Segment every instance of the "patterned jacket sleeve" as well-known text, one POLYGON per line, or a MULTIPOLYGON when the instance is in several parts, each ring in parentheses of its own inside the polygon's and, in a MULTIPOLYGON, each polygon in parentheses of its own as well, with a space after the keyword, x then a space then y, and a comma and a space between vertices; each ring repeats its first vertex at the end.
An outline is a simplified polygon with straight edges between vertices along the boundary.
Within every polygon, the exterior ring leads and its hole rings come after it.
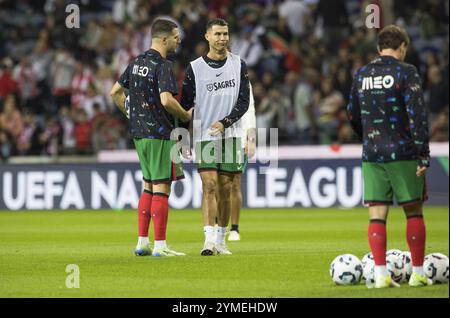
POLYGON ((361 108, 360 110, 358 87, 359 75, 357 72, 354 79, 349 99, 349 103, 347 106, 347 115, 351 126, 356 134, 361 141, 363 138, 363 134, 361 114, 361 108))
POLYGON ((249 107, 250 92, 248 75, 247 68, 245 62, 241 59, 241 80, 238 100, 236 104, 229 115, 219 121, 224 125, 225 129, 226 128, 230 127, 244 115, 247 111, 249 107))
POLYGON ((410 132, 416 146, 418 154, 420 160, 419 165, 425 166, 429 166, 430 153, 429 146, 428 119, 427 111, 425 105, 422 87, 420 77, 415 66, 409 66, 404 76, 403 91, 403 96, 409 120, 409 126, 410 132))
POLYGON ((185 77, 183 83, 182 90, 181 103, 180 103, 185 110, 189 110, 195 106, 195 99, 196 89, 195 78, 193 70, 191 65, 190 63, 188 67, 186 70, 185 77))

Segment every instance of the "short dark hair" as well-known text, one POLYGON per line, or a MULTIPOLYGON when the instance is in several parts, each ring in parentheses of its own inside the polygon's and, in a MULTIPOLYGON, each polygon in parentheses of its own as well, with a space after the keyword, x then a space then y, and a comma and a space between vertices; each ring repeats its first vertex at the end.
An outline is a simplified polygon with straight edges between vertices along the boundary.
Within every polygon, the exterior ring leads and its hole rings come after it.
POLYGON ((152 25, 151 30, 152 37, 160 38, 169 35, 173 32, 173 29, 178 28, 177 24, 169 20, 163 19, 158 19, 154 21, 152 25))
POLYGON ((408 46, 410 42, 409 37, 405 29, 395 25, 389 25, 382 29, 378 35, 378 47, 380 51, 386 49, 390 49, 397 50, 404 42, 408 46))
POLYGON ((211 29, 214 25, 224 26, 228 26, 228 23, 223 19, 219 18, 215 18, 208 21, 206 28, 207 31, 211 29))

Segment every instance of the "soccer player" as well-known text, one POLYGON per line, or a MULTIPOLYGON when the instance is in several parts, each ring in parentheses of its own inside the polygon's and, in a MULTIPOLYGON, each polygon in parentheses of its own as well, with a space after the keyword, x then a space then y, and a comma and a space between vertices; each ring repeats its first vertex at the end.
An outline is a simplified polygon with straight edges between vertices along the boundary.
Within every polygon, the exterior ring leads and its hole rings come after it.
POLYGON ((386 268, 386 222, 390 206, 394 197, 403 208, 407 218, 406 238, 412 255, 413 273, 409 281, 409 286, 424 286, 431 284, 424 274, 422 267, 424 259, 426 234, 423 213, 423 202, 427 200, 425 177, 430 158, 427 116, 420 79, 416 67, 403 62, 410 42, 407 32, 398 26, 390 25, 381 30, 378 36, 379 57, 360 69, 356 73, 347 110, 351 125, 363 143, 363 161, 362 165, 364 181, 364 203, 369 205, 370 224, 368 230, 368 238, 375 262, 375 288, 398 287, 399 285, 393 282, 386 268))
MULTIPOLYGON (((250 92, 249 109, 237 124, 240 124, 243 131, 242 142, 244 156, 244 166, 243 171, 244 173, 248 163, 248 159, 254 156, 256 148, 256 122, 254 101, 251 84, 250 85, 250 92)), ((228 237, 228 241, 240 241, 239 224, 240 216, 240 212, 242 204, 241 179, 241 175, 236 175, 232 186, 231 195, 231 229, 228 237)))
POLYGON ((195 104, 194 121, 194 145, 198 167, 202 182, 203 193, 202 206, 205 241, 201 255, 208 256, 216 254, 231 254, 225 242, 225 238, 231 211, 231 190, 236 175, 242 174, 243 166, 243 159, 239 127, 231 126, 236 122, 247 112, 249 105, 249 84, 246 64, 238 56, 228 52, 229 36, 228 23, 222 19, 213 19, 208 22, 205 37, 209 44, 209 51, 206 55, 192 61, 188 67, 183 85, 182 99, 181 103, 185 109, 191 109, 195 104), (213 233, 216 215, 218 219, 217 233, 213 233))
POLYGON ((124 106, 126 97, 124 93, 125 88, 129 93, 129 111, 130 129, 138 155, 144 179, 144 190, 140 198, 138 206, 138 222, 139 236, 134 255, 143 256, 151 254, 155 256, 182 256, 186 254, 173 251, 166 246, 166 232, 168 217, 168 201, 172 182, 184 178, 183 170, 180 162, 171 157, 171 150, 177 142, 169 138, 176 125, 175 118, 187 123, 191 120, 193 110, 185 111, 173 96, 177 94, 177 85, 171 62, 166 59, 167 54, 175 52, 177 47, 180 43, 180 35, 176 24, 168 20, 158 19, 153 23, 151 31, 152 37, 152 48, 143 53, 133 60, 112 88, 111 95, 119 109, 127 115, 127 111, 124 106), (154 246, 153 253, 150 247, 148 235, 148 229, 152 217, 154 224, 154 246))

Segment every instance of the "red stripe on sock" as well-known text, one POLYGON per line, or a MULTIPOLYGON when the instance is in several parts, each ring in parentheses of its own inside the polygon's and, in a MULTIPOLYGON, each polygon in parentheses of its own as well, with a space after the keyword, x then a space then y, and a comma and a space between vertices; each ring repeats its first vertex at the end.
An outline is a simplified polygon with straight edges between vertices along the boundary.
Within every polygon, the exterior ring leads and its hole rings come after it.
POLYGON ((172 162, 172 181, 176 181, 177 179, 177 172, 175 163, 172 162))
POLYGON ((423 217, 412 217, 407 220, 407 228, 406 232, 408 244, 411 252, 411 256, 413 265, 414 266, 418 267, 423 265, 425 250, 426 233, 426 229, 423 217))
POLYGON ((387 242, 386 229, 386 225, 382 223, 370 223, 368 230, 368 236, 369 242, 374 259, 376 265, 381 266, 386 265, 386 250, 387 242))
POLYGON ((141 195, 138 205, 138 232, 139 236, 143 236, 144 237, 148 236, 148 231, 151 218, 152 195, 153 194, 151 194, 147 192, 143 192, 141 195))
POLYGON ((154 233, 155 231, 154 238, 156 240, 166 240, 166 233, 168 218, 168 198, 164 196, 154 196, 152 203, 152 213, 154 228, 154 233))

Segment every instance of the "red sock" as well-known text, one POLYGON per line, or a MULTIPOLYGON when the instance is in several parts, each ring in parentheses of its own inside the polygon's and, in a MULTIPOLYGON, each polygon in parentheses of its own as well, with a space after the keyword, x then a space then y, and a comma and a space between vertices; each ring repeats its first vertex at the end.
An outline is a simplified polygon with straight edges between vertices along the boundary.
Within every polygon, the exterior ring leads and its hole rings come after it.
POLYGON ((152 205, 152 215, 154 223, 154 240, 159 241, 166 240, 166 232, 168 217, 168 209, 169 211, 168 202, 168 196, 161 194, 154 194, 152 205))
POLYGON ((148 231, 151 218, 152 196, 153 196, 151 192, 146 190, 144 190, 144 191, 141 195, 138 206, 138 228, 139 236, 146 237, 148 236, 148 231))
POLYGON ((416 216, 408 218, 407 223, 407 228, 406 232, 408 244, 410 249, 413 266, 418 267, 423 265, 425 250, 426 230, 424 221, 423 216, 416 216))
POLYGON ((386 226, 386 222, 383 220, 371 220, 369 226, 368 231, 368 235, 369 243, 371 248, 375 263, 375 265, 380 266, 386 265, 386 249, 387 243, 386 226))

